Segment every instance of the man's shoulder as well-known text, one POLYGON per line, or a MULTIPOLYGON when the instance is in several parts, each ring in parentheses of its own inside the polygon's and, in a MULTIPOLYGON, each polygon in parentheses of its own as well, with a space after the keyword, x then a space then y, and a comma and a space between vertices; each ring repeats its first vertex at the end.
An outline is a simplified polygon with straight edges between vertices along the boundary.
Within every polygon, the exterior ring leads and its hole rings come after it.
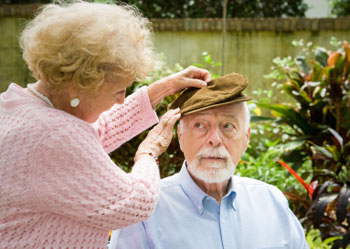
POLYGON ((232 178, 235 183, 236 184, 247 185, 251 185, 265 187, 273 187, 273 185, 271 185, 265 182, 251 178, 247 177, 239 176, 236 175, 232 177, 232 178))
POLYGON ((180 173, 179 173, 174 174, 174 175, 163 178, 160 183, 160 193, 159 197, 158 206, 162 206, 163 207, 167 205, 166 203, 174 201, 176 202, 183 201, 187 200, 187 196, 184 190, 183 183, 183 179, 181 179, 181 177, 180 173))
POLYGON ((180 185, 178 177, 179 177, 179 173, 176 173, 176 174, 166 177, 162 179, 161 180, 160 185, 160 189, 162 190, 166 190, 167 188, 171 188, 176 187, 180 185))
POLYGON ((251 193, 260 194, 264 193, 269 194, 274 197, 279 199, 284 200, 285 198, 282 192, 275 186, 262 181, 251 178, 239 176, 233 176, 232 180, 234 181, 234 185, 239 189, 254 190, 254 192, 249 192, 251 193))

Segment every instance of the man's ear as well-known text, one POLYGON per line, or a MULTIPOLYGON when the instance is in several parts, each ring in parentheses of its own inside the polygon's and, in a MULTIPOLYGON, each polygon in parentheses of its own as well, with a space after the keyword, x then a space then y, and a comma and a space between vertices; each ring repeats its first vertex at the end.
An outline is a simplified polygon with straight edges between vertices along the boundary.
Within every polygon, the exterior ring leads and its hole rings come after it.
POLYGON ((245 143, 246 141, 244 152, 247 148, 249 143, 250 137, 250 125, 247 130, 245 136, 246 136, 246 140, 245 143))
POLYGON ((180 148, 183 153, 182 144, 182 143, 181 140, 182 142, 183 132, 182 134, 183 127, 179 127, 183 125, 184 124, 181 124, 181 121, 180 121, 177 127, 178 143, 179 141, 180 148))

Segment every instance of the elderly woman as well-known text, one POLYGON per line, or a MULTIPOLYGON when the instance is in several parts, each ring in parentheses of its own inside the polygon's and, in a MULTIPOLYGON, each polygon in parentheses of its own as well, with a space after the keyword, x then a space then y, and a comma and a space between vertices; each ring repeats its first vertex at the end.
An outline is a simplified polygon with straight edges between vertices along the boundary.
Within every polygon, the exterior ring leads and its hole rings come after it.
POLYGON ((109 229, 121 228, 146 219, 151 215, 158 197, 159 170, 155 158, 163 152, 170 142, 174 123, 180 118, 179 109, 166 113, 138 148, 132 172, 128 175, 115 165, 107 154, 159 120, 152 109, 166 96, 189 86, 203 87, 210 77, 207 71, 192 67, 142 88, 124 101, 126 88, 137 78, 142 78, 152 69, 155 58, 150 38, 149 23, 131 7, 93 3, 79 2, 66 5, 47 5, 26 27, 21 38, 24 58, 37 81, 24 89, 13 83, 0 97, 0 248, 106 248, 109 229))

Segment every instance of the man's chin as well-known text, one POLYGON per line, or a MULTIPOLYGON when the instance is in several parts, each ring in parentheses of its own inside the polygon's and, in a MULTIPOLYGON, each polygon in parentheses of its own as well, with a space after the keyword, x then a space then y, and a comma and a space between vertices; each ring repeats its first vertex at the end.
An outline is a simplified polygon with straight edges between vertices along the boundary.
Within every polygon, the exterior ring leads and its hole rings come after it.
POLYGON ((210 167, 206 167, 203 165, 196 167, 189 167, 188 169, 192 176, 207 183, 218 183, 223 182, 229 180, 232 175, 233 175, 235 167, 226 168, 210 167))

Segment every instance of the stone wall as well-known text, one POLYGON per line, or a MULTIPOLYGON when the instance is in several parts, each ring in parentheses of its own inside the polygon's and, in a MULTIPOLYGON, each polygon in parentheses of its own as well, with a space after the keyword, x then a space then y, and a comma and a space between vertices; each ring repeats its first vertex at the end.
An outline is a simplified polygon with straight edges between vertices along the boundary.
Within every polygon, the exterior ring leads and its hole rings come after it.
MULTIPOLYGON (((259 88, 270 89, 271 82, 264 79, 263 75, 268 73, 272 64, 272 59, 278 56, 282 57, 297 54, 297 50, 291 45, 291 41, 303 39, 306 43, 310 41, 318 45, 329 47, 329 39, 333 36, 340 40, 350 40, 350 18, 324 18, 318 19, 296 18, 274 18, 254 19, 227 19, 227 25, 226 45, 225 52, 225 73, 238 72, 247 76, 250 82, 248 92, 259 88)), ((165 55, 167 64, 171 67, 177 63, 186 66, 196 63, 202 63, 202 52, 206 51, 210 53, 215 61, 222 61, 222 19, 176 19, 170 20, 156 19, 152 21, 155 32, 155 46, 157 51, 165 55)), ((18 38, 25 22, 32 17, 39 5, 0 5, 0 92, 4 91, 10 82, 15 82, 23 85, 33 80, 23 62, 18 44, 18 38)), ((220 74, 220 67, 213 70, 220 74)))

